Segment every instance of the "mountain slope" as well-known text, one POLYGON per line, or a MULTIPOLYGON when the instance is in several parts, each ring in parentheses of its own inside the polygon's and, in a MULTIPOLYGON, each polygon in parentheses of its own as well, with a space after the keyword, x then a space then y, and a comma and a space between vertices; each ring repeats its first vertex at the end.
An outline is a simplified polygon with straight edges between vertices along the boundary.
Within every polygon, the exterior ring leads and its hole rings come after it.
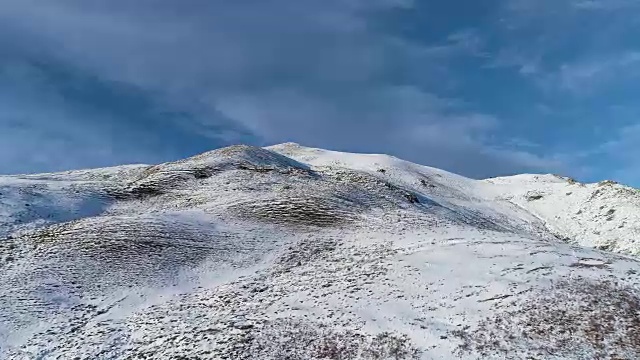
POLYGON ((595 184, 580 184, 569 178, 564 178, 551 175, 544 176, 530 175, 486 180, 493 188, 497 198, 503 198, 526 209, 537 216, 554 232, 564 239, 581 245, 636 255, 640 254, 640 212, 640 191, 611 181, 605 181, 595 184))
POLYGON ((287 144, 264 148, 237 146, 221 149, 176 162, 150 166, 142 165, 52 174, 0 178, 0 237, 0 312, 0 355, 17 359, 231 358, 236 359, 572 358, 637 358, 640 354, 640 302, 637 273, 637 255, 638 194, 634 189, 611 183, 581 185, 553 175, 527 175, 478 181, 382 155, 348 154, 287 144))

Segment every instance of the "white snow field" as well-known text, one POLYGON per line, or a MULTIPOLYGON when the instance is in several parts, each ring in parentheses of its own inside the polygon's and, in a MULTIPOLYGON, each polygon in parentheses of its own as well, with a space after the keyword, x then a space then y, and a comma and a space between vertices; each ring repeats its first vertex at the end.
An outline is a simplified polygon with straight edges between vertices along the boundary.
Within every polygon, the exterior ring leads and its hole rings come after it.
POLYGON ((477 181, 384 155, 351 154, 309 148, 290 143, 264 148, 234 145, 180 161, 152 166, 138 165, 50 174, 0 177, 0 359, 565 359, 640 359, 640 267, 636 256, 640 253, 640 191, 608 181, 587 185, 556 175, 522 175, 477 181))

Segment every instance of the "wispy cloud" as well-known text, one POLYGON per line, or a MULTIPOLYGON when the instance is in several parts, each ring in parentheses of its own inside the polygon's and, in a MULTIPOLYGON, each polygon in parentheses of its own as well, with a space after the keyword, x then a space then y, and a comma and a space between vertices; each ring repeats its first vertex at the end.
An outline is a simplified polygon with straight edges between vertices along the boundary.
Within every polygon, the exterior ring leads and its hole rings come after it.
POLYGON ((558 0, 516 0, 508 2, 502 9, 500 25, 495 29, 494 35, 500 45, 493 53, 486 66, 492 68, 516 69, 520 75, 553 96, 563 91, 575 95, 597 95, 611 86, 618 86, 633 79, 640 74, 640 50, 636 41, 636 34, 640 27, 640 22, 633 11, 640 6, 640 2, 636 0, 558 0))
POLYGON ((562 65, 557 74, 557 81, 561 87, 575 93, 594 92, 611 81, 621 80, 626 81, 632 80, 640 75, 640 51, 625 51, 625 52, 601 59, 583 61, 562 65))
POLYGON ((497 50, 497 53, 490 55, 487 61, 484 65, 484 67, 492 69, 501 68, 515 68, 519 74, 525 76, 532 76, 541 71, 541 60, 539 55, 532 55, 515 48, 505 48, 497 50))
POLYGON ((578 9, 591 10, 620 10, 636 8, 640 8, 640 1, 636 0, 573 0, 573 6, 578 9))

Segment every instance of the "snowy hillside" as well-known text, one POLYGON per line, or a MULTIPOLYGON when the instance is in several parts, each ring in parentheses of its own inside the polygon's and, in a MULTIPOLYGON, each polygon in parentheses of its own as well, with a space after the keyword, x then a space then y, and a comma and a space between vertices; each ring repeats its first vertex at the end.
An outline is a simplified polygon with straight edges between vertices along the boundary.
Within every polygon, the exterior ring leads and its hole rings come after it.
POLYGON ((552 175, 522 175, 513 177, 490 179, 485 181, 492 189, 497 199, 504 199, 518 205, 539 217, 549 229, 565 240, 589 247, 596 247, 607 250, 638 255, 640 251, 640 191, 611 181, 604 181, 594 184, 580 184, 569 178, 564 178, 552 175))
POLYGON ((141 165, 37 175, 0 177, 0 359, 486 359, 635 359, 640 357, 640 297, 639 262, 640 192, 611 182, 587 185, 553 175, 523 175, 477 181, 384 155, 349 154, 286 144, 265 148, 238 146, 221 149, 176 162, 151 166, 141 165))

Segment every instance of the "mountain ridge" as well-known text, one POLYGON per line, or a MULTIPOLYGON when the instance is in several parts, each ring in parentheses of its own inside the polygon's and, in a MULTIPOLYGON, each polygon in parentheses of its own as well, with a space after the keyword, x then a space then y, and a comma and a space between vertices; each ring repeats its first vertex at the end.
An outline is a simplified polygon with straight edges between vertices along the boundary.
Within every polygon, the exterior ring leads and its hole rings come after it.
POLYGON ((215 150, 186 159, 157 165, 138 165, 48 174, 0 176, 0 285, 0 354, 14 359, 48 358, 113 359, 142 358, 350 359, 423 358, 634 358, 640 355, 640 328, 637 271, 640 195, 634 189, 610 182, 583 184, 556 175, 525 175, 475 180, 385 155, 343 153, 286 143, 263 148, 240 145, 215 150))

